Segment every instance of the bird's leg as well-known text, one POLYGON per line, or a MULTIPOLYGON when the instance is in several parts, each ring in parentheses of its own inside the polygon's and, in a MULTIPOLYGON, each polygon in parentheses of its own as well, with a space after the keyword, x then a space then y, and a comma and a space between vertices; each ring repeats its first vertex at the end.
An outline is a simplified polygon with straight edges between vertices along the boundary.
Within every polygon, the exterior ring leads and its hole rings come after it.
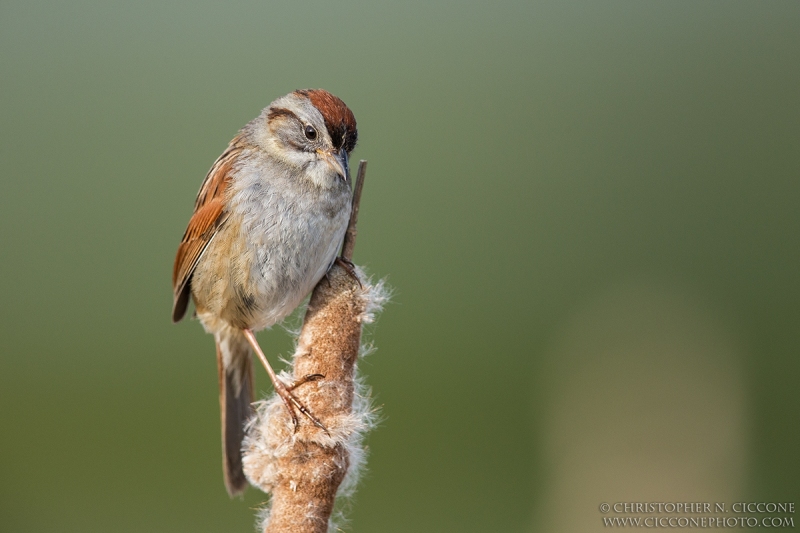
POLYGON ((353 262, 340 256, 337 256, 334 262, 338 264, 345 269, 348 274, 358 283, 360 288, 364 288, 361 282, 356 273, 355 266, 353 262))
POLYGON ((243 332, 249 343, 256 353, 266 370, 273 384, 276 393, 281 397, 289 412, 294 425, 295 431, 297 431, 299 422, 294 409, 296 408, 307 417, 316 426, 328 433, 327 429, 290 391, 301 384, 310 381, 318 379, 322 375, 314 374, 305 377, 298 382, 292 385, 291 389, 286 386, 282 381, 280 381, 265 356, 258 343, 252 330, 244 328, 243 332))

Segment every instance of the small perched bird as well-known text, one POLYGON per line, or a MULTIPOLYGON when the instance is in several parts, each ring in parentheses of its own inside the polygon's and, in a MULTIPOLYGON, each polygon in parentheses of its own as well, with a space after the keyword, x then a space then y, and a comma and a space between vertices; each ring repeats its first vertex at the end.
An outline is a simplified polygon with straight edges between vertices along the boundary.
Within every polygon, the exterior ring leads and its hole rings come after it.
POLYGON ((297 409, 319 427, 325 428, 290 392, 303 382, 323 377, 313 374, 296 383, 284 384, 276 376, 257 343, 253 332, 275 325, 295 309, 331 267, 342 243, 351 211, 348 159, 358 140, 355 116, 342 100, 324 90, 297 90, 274 101, 255 119, 242 128, 209 171, 196 198, 194 211, 177 252, 173 272, 174 300, 172 318, 176 323, 185 315, 190 295, 195 305, 196 314, 206 331, 214 335, 218 364, 223 442, 223 466, 226 488, 231 496, 241 493, 248 485, 242 469, 241 446, 254 395, 251 349, 258 355, 297 426, 297 409))

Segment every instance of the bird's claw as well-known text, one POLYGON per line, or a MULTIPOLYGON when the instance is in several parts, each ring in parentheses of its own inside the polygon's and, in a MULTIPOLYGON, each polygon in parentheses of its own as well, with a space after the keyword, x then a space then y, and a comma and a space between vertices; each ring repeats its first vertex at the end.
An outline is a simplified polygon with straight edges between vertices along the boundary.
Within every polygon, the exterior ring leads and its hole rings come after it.
POLYGON ((353 262, 340 256, 335 259, 335 263, 339 264, 359 285, 359 287, 363 289, 363 286, 356 272, 355 266, 353 262))
POLYGON ((319 374, 312 374, 302 378, 289 387, 279 381, 280 386, 276 387, 276 393, 280 396, 288 410, 294 426, 294 434, 299 430, 299 420, 295 411, 296 408, 304 415, 317 427, 323 430, 329 437, 330 434, 326 426, 319 421, 290 391, 302 384, 311 381, 315 381, 325 376, 319 374))

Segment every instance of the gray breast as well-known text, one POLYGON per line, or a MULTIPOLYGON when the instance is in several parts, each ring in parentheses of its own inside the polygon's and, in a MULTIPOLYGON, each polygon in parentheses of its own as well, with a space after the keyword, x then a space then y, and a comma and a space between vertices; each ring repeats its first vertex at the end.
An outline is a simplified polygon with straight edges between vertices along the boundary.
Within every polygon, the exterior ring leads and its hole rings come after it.
POLYGON ((346 184, 334 190, 321 190, 315 187, 298 187, 290 175, 272 175, 268 181, 249 175, 250 186, 240 188, 232 198, 244 212, 241 230, 246 243, 247 253, 252 256, 249 272, 241 274, 250 279, 242 279, 239 300, 251 304, 254 330, 267 327, 283 319, 294 310, 326 272, 341 246, 350 212, 349 188, 346 184))

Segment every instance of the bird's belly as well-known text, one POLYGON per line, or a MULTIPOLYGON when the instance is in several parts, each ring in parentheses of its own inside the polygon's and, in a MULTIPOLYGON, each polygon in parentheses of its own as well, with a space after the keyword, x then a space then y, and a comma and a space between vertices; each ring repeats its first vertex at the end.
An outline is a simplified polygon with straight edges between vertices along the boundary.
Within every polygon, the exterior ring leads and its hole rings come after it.
POLYGON ((338 217, 334 219, 311 216, 307 224, 296 224, 294 230, 282 231, 279 239, 254 239, 252 246, 255 260, 251 270, 251 286, 254 293, 255 306, 259 311, 253 314, 256 321, 252 329, 262 329, 278 322, 290 314, 313 289, 316 284, 325 274, 335 258, 343 239, 346 226, 346 218, 338 217))
POLYGON ((192 280, 192 291, 200 320, 209 331, 218 331, 225 325, 256 330, 272 326, 293 312, 323 276, 335 258, 344 236, 349 212, 343 210, 332 217, 324 213, 306 213, 302 216, 284 217, 280 220, 266 220, 253 227, 248 227, 246 220, 228 220, 215 236, 198 264, 192 280))

